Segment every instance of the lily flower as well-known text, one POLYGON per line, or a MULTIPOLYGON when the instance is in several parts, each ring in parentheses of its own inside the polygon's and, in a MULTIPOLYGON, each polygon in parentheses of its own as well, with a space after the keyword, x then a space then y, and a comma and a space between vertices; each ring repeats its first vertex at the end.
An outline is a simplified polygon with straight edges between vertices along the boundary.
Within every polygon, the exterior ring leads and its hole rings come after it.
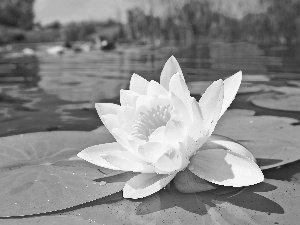
POLYGON ((186 84, 180 66, 173 55, 166 63, 162 71, 159 83, 153 80, 149 81, 136 74, 132 74, 129 90, 120 90, 120 105, 109 103, 96 103, 96 109, 103 123, 116 140, 116 142, 97 145, 85 149, 78 154, 79 157, 98 166, 116 170, 139 172, 139 174, 128 180, 123 189, 123 198, 142 198, 152 194, 167 186, 172 179, 180 172, 188 170, 201 179, 220 185, 238 187, 252 185, 263 181, 264 177, 253 156, 245 147, 236 142, 215 135, 211 136, 218 121, 234 99, 242 79, 241 71, 223 81, 219 79, 211 84, 198 102, 191 96, 186 84))

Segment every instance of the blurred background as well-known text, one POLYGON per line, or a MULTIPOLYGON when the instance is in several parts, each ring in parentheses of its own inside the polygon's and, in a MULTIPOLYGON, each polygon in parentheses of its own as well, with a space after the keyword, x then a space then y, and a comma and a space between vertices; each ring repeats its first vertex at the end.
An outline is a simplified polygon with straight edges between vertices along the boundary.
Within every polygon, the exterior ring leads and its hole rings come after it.
POLYGON ((99 0, 92 0, 86 1, 78 0, 2 0, 0 4, 0 29, 1 35, 0 44, 26 42, 87 41, 93 40, 95 34, 104 35, 111 39, 122 42, 155 43, 167 41, 178 41, 189 43, 202 39, 218 39, 224 41, 244 41, 266 45, 275 44, 294 44, 300 42, 300 0, 283 0, 279 1, 271 0, 231 0, 227 1, 215 0, 118 0, 111 1, 99 0))
MULTIPOLYGON (((262 91, 277 89, 269 87, 294 87, 293 94, 300 95, 296 90, 300 85, 300 0, 294 0, 182 0, 43 0, 0 0, 0 136, 39 131, 66 130, 91 130, 102 125, 94 109, 94 102, 108 102, 119 103, 119 89, 127 89, 131 75, 136 73, 148 79, 158 80, 165 61, 173 54, 178 60, 193 94, 198 99, 201 92, 200 88, 219 78, 225 78, 242 69, 244 76, 245 90, 231 107, 252 109, 261 114, 284 115, 300 119, 296 109, 277 110, 259 107, 248 99, 262 91)), ((289 91, 280 94, 287 96, 292 95, 289 91)))

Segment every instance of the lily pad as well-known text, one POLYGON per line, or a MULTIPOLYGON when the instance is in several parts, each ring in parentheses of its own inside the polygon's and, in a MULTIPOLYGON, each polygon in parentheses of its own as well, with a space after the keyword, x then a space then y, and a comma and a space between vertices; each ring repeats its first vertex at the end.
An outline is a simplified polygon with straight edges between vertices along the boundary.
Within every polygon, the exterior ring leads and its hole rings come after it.
POLYGON ((238 94, 257 93, 256 92, 266 91, 268 88, 268 86, 263 84, 251 83, 242 83, 241 86, 238 91, 238 94))
POLYGON ((236 189, 232 192, 223 194, 219 193, 214 190, 205 192, 190 194, 184 194, 173 188, 169 190, 164 189, 146 198, 137 200, 129 200, 125 199, 121 201, 94 205, 89 207, 83 207, 70 212, 63 213, 66 215, 76 215, 84 219, 90 219, 101 224, 200 224, 297 224, 300 218, 298 207, 300 203, 300 185, 291 182, 271 180, 266 179, 264 182, 250 187, 236 189))
POLYGON ((254 105, 265 108, 278 110, 287 111, 300 111, 300 91, 297 87, 298 91, 298 94, 287 94, 273 93, 269 93, 253 96, 249 98, 249 99, 254 105))
POLYGON ((290 95, 300 95, 300 88, 296 87, 280 86, 282 87, 269 86, 269 90, 280 93, 290 95))
POLYGON ((300 132, 300 126, 295 126, 291 125, 300 121, 290 118, 271 116, 254 116, 255 112, 248 110, 228 110, 220 120, 217 125, 216 129, 214 133, 231 138, 239 142, 249 149, 257 159, 257 162, 261 169, 267 169, 275 167, 299 160, 300 158, 300 138, 299 140, 300 132))
POLYGON ((270 77, 266 75, 262 74, 244 74, 243 77, 243 81, 251 82, 256 81, 254 82, 260 81, 260 82, 264 81, 265 82, 270 81, 270 77))
POLYGON ((300 184, 300 161, 296 161, 298 162, 291 163, 280 167, 275 169, 265 170, 264 173, 265 178, 272 179, 287 181, 291 181, 294 183, 300 184))
POLYGON ((93 145, 114 141, 113 137, 108 133, 79 132, 44 132, 6 137, 0 139, 0 197, 1 201, 0 208, 0 217, 16 216, 36 214, 63 209, 94 200, 121 191, 127 179, 115 182, 105 182, 98 179, 108 176, 114 175, 121 172, 110 170, 95 166, 78 158, 76 154, 85 148, 93 145))
POLYGON ((300 80, 290 80, 286 82, 288 83, 287 84, 294 86, 296 86, 300 87, 300 80))
POLYGON ((11 219, 0 219, 0 224, 11 225, 27 225, 40 224, 55 225, 59 224, 68 225, 99 225, 101 224, 94 222, 96 221, 89 220, 85 220, 76 216, 59 216, 55 215, 57 216, 45 216, 30 218, 21 218, 15 219, 17 218, 11 219))

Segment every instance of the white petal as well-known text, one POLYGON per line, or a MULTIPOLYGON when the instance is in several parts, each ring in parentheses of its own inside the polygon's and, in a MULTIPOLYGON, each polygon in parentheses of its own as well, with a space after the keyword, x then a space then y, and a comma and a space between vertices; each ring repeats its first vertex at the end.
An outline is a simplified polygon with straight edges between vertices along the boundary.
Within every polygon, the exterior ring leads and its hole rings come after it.
POLYGON ((113 131, 111 130, 115 128, 120 128, 121 126, 121 124, 120 123, 117 115, 109 114, 107 114, 100 117, 100 118, 103 123, 105 126, 109 131, 109 132, 113 131))
POLYGON ((178 74, 173 75, 170 81, 169 86, 169 92, 172 92, 182 100, 184 104, 186 104, 190 103, 190 98, 190 93, 186 84, 184 78, 181 74, 177 73, 178 74), (187 101, 188 99, 189 101, 187 101))
POLYGON ((165 96, 160 96, 156 98, 146 95, 141 95, 143 96, 139 96, 136 102, 136 115, 138 115, 141 113, 143 113, 148 114, 150 110, 155 109, 158 107, 156 106, 163 107, 169 107, 167 106, 171 105, 171 101, 169 97, 165 96))
POLYGON ((125 130, 123 129, 115 128, 117 129, 113 129, 111 133, 119 144, 123 147, 128 151, 134 154, 137 154, 138 147, 146 143, 146 141, 138 138, 136 138, 129 133, 125 130))
POLYGON ((130 106, 135 107, 136 99, 137 101, 138 96, 139 96, 141 95, 133 91, 129 90, 125 90, 121 89, 120 92, 120 100, 121 106, 130 106))
POLYGON ((147 80, 140 76, 136 74, 133 74, 130 81, 130 87, 129 87, 131 91, 134 91, 140 94, 145 95, 147 94, 147 89, 149 82, 147 80))
POLYGON ((186 144, 187 154, 190 156, 194 154, 205 142, 207 139, 207 134, 205 130, 203 130, 203 121, 201 120, 195 120, 193 122, 189 128, 188 135, 186 142, 186 144))
POLYGON ((190 95, 190 93, 184 79, 183 75, 177 74, 176 74, 170 79, 169 90, 170 92, 175 94, 178 98, 180 98, 183 103, 185 107, 187 112, 188 112, 188 116, 187 117, 191 118, 193 117, 192 104, 193 99, 190 95))
POLYGON ((222 109, 224 94, 224 88, 222 84, 221 89, 219 95, 214 112, 211 123, 209 129, 208 135, 210 136, 213 132, 220 117, 220 114, 222 109))
POLYGON ((160 142, 162 143, 164 139, 164 134, 165 126, 162 126, 156 129, 156 130, 152 132, 150 136, 148 138, 150 143, 151 142, 160 142))
POLYGON ((147 143, 147 141, 139 138, 137 138, 133 136, 128 140, 128 142, 132 148, 131 152, 132 151, 135 154, 137 154, 138 148, 142 145, 146 143, 147 143))
POLYGON ((95 107, 100 118, 103 115, 109 114, 113 114, 116 115, 117 113, 117 111, 120 106, 120 105, 115 104, 111 103, 97 103, 96 102, 95 107))
POLYGON ((191 116, 193 120, 203 120, 203 115, 200 107, 195 98, 192 98, 191 104, 192 116, 191 116))
POLYGON ((185 126, 189 126, 191 123, 193 118, 192 117, 188 111, 187 107, 186 106, 180 98, 173 93, 171 93, 171 99, 173 107, 172 114, 174 113, 177 114, 181 115, 184 121, 185 125, 185 126))
POLYGON ((111 130, 111 132, 114 137, 118 143, 124 147, 126 149, 131 152, 134 152, 134 150, 130 144, 129 141, 131 137, 131 135, 124 130, 123 129, 115 128, 111 130))
POLYGON ((203 114, 203 118, 204 124, 203 123, 204 129, 208 130, 211 125, 213 121, 214 117, 216 117, 215 111, 221 107, 222 107, 222 102, 220 98, 220 93, 223 92, 223 80, 219 80, 214 82, 208 87, 203 95, 199 101, 199 105, 203 114))
POLYGON ((126 198, 130 198, 134 199, 143 198, 157 192, 164 187, 173 179, 176 174, 169 175, 152 173, 153 174, 140 174, 130 179, 125 185, 123 189, 123 197, 126 198))
POLYGON ((183 169, 188 165, 189 161, 187 156, 183 150, 182 151, 178 148, 174 148, 172 149, 171 149, 160 157, 155 164, 156 172, 158 173, 165 174, 169 174, 177 171, 177 172, 183 169))
POLYGON ((136 103, 136 113, 138 116, 141 112, 143 113, 147 113, 153 106, 154 97, 146 95, 142 95, 138 97, 136 103))
POLYGON ((189 128, 188 132, 188 136, 192 138, 194 139, 192 140, 198 141, 199 139, 200 138, 204 136, 204 132, 205 130, 203 128, 203 121, 201 120, 197 120, 193 121, 193 122, 189 128))
POLYGON ((147 95, 155 96, 162 95, 168 95, 168 92, 162 85, 157 82, 153 80, 152 79, 149 83, 147 90, 147 95))
POLYGON ((120 107, 119 108, 117 114, 118 115, 118 119, 120 123, 120 124, 129 123, 134 123, 134 122, 136 118, 135 113, 136 109, 134 107, 126 106, 122 106, 120 107))
POLYGON ((171 144, 175 142, 182 142, 185 140, 187 133, 187 126, 185 126, 185 124, 182 118, 178 116, 172 116, 172 117, 167 123, 165 127, 164 135, 164 139, 167 143, 171 144))
POLYGON ((201 148, 202 149, 225 149, 236 153, 242 156, 249 158, 255 162, 256 162, 256 160, 252 153, 245 147, 239 143, 230 138, 218 135, 213 135, 215 134, 211 135, 205 143, 201 148))
POLYGON ((112 142, 114 143, 109 143, 92 146, 85 149, 78 153, 77 156, 89 162, 98 166, 99 166, 115 170, 119 170, 119 168, 114 166, 101 157, 101 153, 107 151, 115 151, 113 150, 125 151, 125 150, 121 145, 116 142, 112 142))
POLYGON ((164 154, 170 150, 171 150, 170 146, 169 146, 166 144, 155 142, 147 142, 139 147, 138 152, 139 156, 143 158, 145 160, 151 163, 156 163, 159 158, 164 154))
POLYGON ((103 152, 101 155, 102 158, 106 160, 106 161, 120 170, 147 173, 151 173, 155 172, 155 170, 153 166, 149 164, 145 161, 133 154, 128 151, 110 151, 106 152, 103 152))
POLYGON ((169 90, 169 83, 171 78, 174 74, 178 73, 182 75, 182 72, 180 67, 179 64, 174 56, 171 56, 167 61, 164 66, 164 67, 161 73, 160 80, 160 84, 167 90, 169 90))
POLYGON ((205 150, 198 151, 195 155, 191 157, 191 161, 189 166, 189 170, 199 177, 206 180, 219 185, 230 186, 236 187, 247 186, 259 183, 263 181, 264 177, 260 169, 255 162, 248 158, 240 156, 233 152, 222 149, 209 149, 205 150))
POLYGON ((134 125, 130 122, 131 123, 123 123, 120 128, 126 132, 127 133, 132 133, 133 131, 133 126, 131 125, 134 125))
POLYGON ((239 71, 239 72, 231 76, 224 81, 224 98, 222 108, 220 115, 220 117, 221 117, 230 105, 234 99, 237 93, 241 83, 242 77, 242 71, 239 71))

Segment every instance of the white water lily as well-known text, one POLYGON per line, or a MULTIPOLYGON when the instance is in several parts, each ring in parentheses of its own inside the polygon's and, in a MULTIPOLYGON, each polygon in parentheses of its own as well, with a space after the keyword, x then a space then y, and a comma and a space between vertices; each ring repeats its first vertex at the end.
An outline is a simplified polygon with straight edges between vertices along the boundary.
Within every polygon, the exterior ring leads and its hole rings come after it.
POLYGON ((253 156, 246 148, 235 142, 215 136, 210 137, 219 119, 224 113, 234 99, 240 85, 243 73, 239 72, 225 80, 217 80, 211 84, 198 102, 191 96, 187 87, 180 66, 173 55, 166 63, 160 76, 160 84, 153 80, 149 82, 137 74, 133 74, 130 83, 130 90, 120 90, 120 105, 109 103, 96 103, 96 109, 103 123, 115 138, 116 142, 92 146, 80 152, 78 156, 87 161, 99 166, 115 170, 131 171, 140 173, 128 181, 123 188, 123 197, 128 198, 143 198, 156 192, 164 187, 181 171, 187 169, 197 176, 210 182, 220 185, 238 187, 252 185, 263 181, 264 177, 253 156))

